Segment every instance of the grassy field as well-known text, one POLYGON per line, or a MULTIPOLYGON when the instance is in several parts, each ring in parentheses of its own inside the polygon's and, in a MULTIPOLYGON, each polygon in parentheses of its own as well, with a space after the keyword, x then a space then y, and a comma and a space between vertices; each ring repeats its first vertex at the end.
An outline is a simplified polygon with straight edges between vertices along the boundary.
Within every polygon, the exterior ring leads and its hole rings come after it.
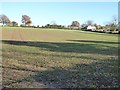
POLYGON ((118 35, 90 32, 85 31, 69 30, 49 29, 27 28, 3 28, 2 33, 2 57, 3 79, 3 87, 20 88, 33 88, 31 87, 38 88, 89 88, 95 87, 93 88, 102 87, 118 87, 118 35))

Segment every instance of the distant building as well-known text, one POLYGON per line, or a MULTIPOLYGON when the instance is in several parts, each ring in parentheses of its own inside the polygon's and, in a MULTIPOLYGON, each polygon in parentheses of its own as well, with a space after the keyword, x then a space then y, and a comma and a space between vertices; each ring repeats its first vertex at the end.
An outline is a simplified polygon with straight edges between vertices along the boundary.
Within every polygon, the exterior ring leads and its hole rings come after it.
POLYGON ((82 28, 81 27, 75 26, 70 26, 69 24, 68 28, 70 29, 74 29, 78 30, 82 28))
POLYGON ((91 25, 90 24, 87 28, 87 30, 95 31, 96 29, 96 27, 91 25))

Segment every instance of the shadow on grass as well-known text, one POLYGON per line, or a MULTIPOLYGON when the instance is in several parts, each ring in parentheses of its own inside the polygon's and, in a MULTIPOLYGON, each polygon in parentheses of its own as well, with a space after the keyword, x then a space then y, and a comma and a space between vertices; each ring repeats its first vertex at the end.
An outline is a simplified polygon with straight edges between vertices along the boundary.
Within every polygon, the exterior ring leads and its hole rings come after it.
MULTIPOLYGON (((22 46, 29 46, 33 47, 44 48, 50 51, 56 52, 60 52, 75 53, 90 53, 95 54, 93 53, 97 54, 110 55, 118 55, 118 48, 116 47, 102 45, 96 44, 90 44, 74 43, 62 43, 46 42, 40 42, 28 41, 24 42, 20 41, 4 40, 2 40, 3 43, 8 44, 22 46)), ((98 43, 96 42, 103 43, 108 43, 113 44, 111 43, 116 44, 117 44, 117 42, 115 43, 116 42, 111 42, 95 41, 82 41, 85 42, 94 42, 98 43)))
MULTIPOLYGON (((100 61, 88 64, 78 64, 74 65, 71 67, 62 69, 62 68, 57 67, 51 68, 45 71, 34 71, 35 73, 35 75, 31 75, 13 83, 9 83, 9 85, 15 84, 16 83, 18 84, 25 81, 30 82, 31 82, 31 86, 35 87, 34 86, 33 82, 42 83, 47 87, 45 88, 98 88, 102 87, 107 88, 113 88, 118 87, 118 71, 117 73, 118 68, 116 64, 113 64, 114 60, 109 60, 111 61, 100 61), (109 62, 109 66, 108 64, 109 62)), ((18 71, 19 70, 28 71, 32 71, 33 73, 33 70, 25 69, 19 67, 18 71)), ((17 68, 12 68, 13 70, 17 68)), ((37 88, 42 88, 38 86, 37 88)))
MULTIPOLYGON (((3 86, 10 86, 17 83, 18 84, 25 81, 30 82, 31 82, 31 87, 32 86, 34 86, 32 83, 35 82, 39 83, 43 83, 47 88, 80 88, 99 87, 118 87, 118 70, 117 61, 113 59, 109 60, 97 60, 97 62, 95 62, 87 64, 76 64, 71 67, 67 68, 53 67, 48 68, 45 71, 35 70, 31 68, 17 67, 16 66, 12 67, 5 67, 5 66, 2 68, 9 68, 13 70, 19 70, 27 72, 34 72, 35 74, 21 79, 17 81, 8 84, 3 86)), ((109 47, 105 49, 99 48, 97 48, 96 44, 90 44, 72 43, 62 43, 44 42, 28 42, 14 41, 4 40, 1 42, 12 45, 24 46, 28 46, 41 48, 45 48, 50 51, 56 52, 60 52, 77 53, 88 53, 108 55, 118 55, 117 48, 113 47, 109 47)), ((89 59, 89 57, 79 57, 79 56, 75 58, 82 58, 89 59)), ((75 56, 67 56, 68 57, 66 58, 71 58, 75 56)), ((100 47, 104 47, 105 46, 99 45, 100 47)), ((67 57, 65 56, 63 56, 63 57, 67 57)), ((40 88, 39 85, 38 88, 40 88)), ((47 66, 42 66, 45 67, 47 66)), ((93 61, 93 58, 92 59, 93 61)))
POLYGON ((33 78, 35 81, 39 82, 42 81, 47 87, 62 88, 89 88, 96 87, 94 88, 99 87, 114 87, 118 85, 117 81, 118 79, 117 74, 116 76, 117 72, 116 73, 112 73, 112 71, 110 71, 115 69, 115 67, 110 70, 107 71, 106 66, 98 65, 97 63, 93 63, 91 64, 77 64, 72 67, 65 70, 65 69, 56 68, 52 70, 49 70, 44 72, 40 72, 35 75, 29 78, 33 78), (38 78, 39 76, 39 80, 38 78), (100 67, 97 67, 98 66, 100 67))
POLYGON ((110 42, 104 41, 100 41, 88 40, 67 40, 67 41, 80 42, 85 42, 92 43, 96 43, 109 44, 119 44, 119 42, 110 42))

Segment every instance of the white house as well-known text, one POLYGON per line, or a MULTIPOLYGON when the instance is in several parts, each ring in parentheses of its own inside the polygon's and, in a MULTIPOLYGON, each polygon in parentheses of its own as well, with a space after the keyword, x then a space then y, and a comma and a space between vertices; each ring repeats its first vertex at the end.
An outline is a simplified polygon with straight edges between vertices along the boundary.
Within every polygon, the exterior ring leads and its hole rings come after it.
POLYGON ((87 28, 87 30, 90 30, 95 31, 96 29, 96 27, 94 26, 89 25, 87 28))

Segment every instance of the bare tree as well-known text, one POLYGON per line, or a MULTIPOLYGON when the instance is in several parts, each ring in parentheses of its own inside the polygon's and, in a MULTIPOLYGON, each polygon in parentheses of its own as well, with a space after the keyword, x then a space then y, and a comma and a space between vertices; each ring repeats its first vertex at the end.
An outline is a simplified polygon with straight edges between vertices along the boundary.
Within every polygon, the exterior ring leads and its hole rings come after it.
POLYGON ((87 25, 92 25, 93 23, 93 21, 91 20, 89 20, 87 21, 86 22, 87 25))
POLYGON ((18 23, 14 21, 10 22, 12 23, 12 26, 18 26, 18 23))
POLYGON ((51 20, 50 25, 57 25, 56 21, 52 21, 51 20))
POLYGON ((9 25, 11 22, 9 18, 5 15, 3 14, 4 15, 0 15, 0 22, 4 23, 2 24, 5 25, 9 25))
POLYGON ((117 17, 115 16, 113 16, 111 21, 109 21, 106 25, 106 29, 112 31, 116 31, 118 27, 117 21, 117 17))
POLYGON ((32 22, 30 17, 26 15, 22 15, 22 22, 26 27, 28 25, 29 27, 32 22))
POLYGON ((71 27, 72 26, 80 27, 80 23, 77 21, 72 21, 71 27))
POLYGON ((112 19, 113 24, 116 25, 117 25, 117 17, 115 16, 113 16, 112 19))

